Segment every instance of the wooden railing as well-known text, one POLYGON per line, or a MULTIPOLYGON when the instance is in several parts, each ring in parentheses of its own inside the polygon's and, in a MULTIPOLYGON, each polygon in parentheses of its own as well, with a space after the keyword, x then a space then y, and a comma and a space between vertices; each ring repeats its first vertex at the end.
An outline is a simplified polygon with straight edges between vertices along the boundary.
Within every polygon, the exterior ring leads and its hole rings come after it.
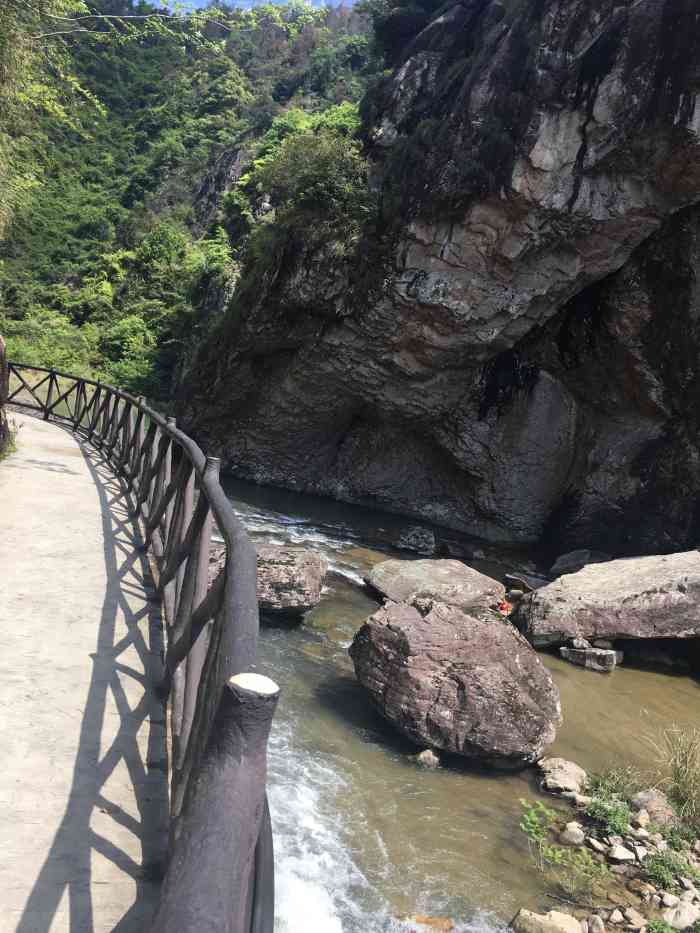
POLYGON ((167 638, 163 695, 169 701, 171 746, 171 800, 169 858, 153 933, 272 933, 274 900, 272 836, 265 792, 266 744, 279 690, 272 681, 251 673, 256 657, 259 621, 256 588, 256 555, 251 541, 234 512, 219 482, 219 460, 205 456, 195 442, 141 399, 95 381, 10 361, 7 401, 65 423, 99 449, 128 488, 162 600, 167 638), (209 583, 210 542, 214 525, 226 544, 226 564, 213 582, 209 583))
POLYGON ((9 374, 7 365, 4 340, 0 335, 0 455, 2 455, 8 444, 10 437, 5 407, 7 402, 9 374))

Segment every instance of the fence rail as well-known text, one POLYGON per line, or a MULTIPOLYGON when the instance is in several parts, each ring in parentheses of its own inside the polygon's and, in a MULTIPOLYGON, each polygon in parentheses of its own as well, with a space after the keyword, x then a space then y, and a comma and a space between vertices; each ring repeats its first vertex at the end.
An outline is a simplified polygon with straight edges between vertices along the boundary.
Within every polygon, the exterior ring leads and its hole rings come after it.
POLYGON ((144 402, 111 386, 58 371, 8 361, 7 403, 39 412, 43 418, 66 422, 102 453, 129 489, 135 517, 140 521, 163 606, 166 632, 165 676, 160 690, 169 703, 171 746, 171 802, 168 864, 153 933, 273 933, 274 877, 271 825, 265 792, 266 746, 278 692, 272 681, 251 673, 256 658, 259 623, 256 589, 256 555, 251 540, 236 517, 219 481, 219 460, 205 455, 193 440, 144 402), (209 581, 210 543, 214 525, 225 542, 226 560, 216 579, 209 581))
POLYGON ((0 455, 2 455, 8 444, 10 438, 5 406, 9 392, 8 387, 9 373, 6 358, 5 345, 2 336, 0 336, 0 455))

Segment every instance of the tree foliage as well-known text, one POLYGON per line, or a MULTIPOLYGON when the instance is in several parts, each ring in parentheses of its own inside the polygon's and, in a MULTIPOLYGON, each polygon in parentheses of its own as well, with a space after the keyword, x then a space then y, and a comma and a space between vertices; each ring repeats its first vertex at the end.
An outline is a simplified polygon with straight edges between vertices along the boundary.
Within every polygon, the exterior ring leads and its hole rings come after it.
POLYGON ((304 2, 239 9, 222 4, 190 14, 172 14, 137 0, 9 0, 0 13, 0 132, 0 238, 0 332, 6 333, 10 357, 102 377, 136 391, 166 397, 174 372, 220 310, 272 227, 282 236, 306 230, 352 242, 368 209, 365 164, 355 137, 359 124, 356 104, 378 66, 364 17, 350 9, 315 8, 304 2), (217 168, 229 159, 240 167, 222 180, 217 168))

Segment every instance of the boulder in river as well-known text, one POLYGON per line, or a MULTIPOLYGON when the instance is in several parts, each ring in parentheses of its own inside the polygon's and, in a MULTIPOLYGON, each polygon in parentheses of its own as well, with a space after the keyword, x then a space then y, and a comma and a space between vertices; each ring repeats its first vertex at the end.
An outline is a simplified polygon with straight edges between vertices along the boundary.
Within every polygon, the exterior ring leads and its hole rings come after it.
POLYGON ((428 528, 417 526, 412 526, 401 533, 396 543, 398 548, 411 551, 431 557, 436 552, 436 540, 434 532, 428 528))
POLYGON ((359 682, 366 688, 379 712, 412 741, 499 767, 518 768, 535 762, 554 739, 561 716, 559 691, 536 653, 514 628, 501 620, 479 620, 452 606, 435 602, 424 617, 415 606, 390 602, 371 616, 355 637, 350 652, 359 682))
POLYGON ((511 925, 515 933, 581 933, 581 927, 578 920, 571 915, 553 910, 543 915, 521 909, 513 920, 511 925))
POLYGON ((287 546, 266 545, 257 547, 257 592, 261 611, 300 614, 312 609, 320 601, 323 581, 328 569, 328 563, 322 555, 308 548, 287 546))
POLYGON ((561 657, 576 665, 598 672, 608 673, 613 671, 623 658, 623 653, 615 650, 597 648, 589 645, 585 647, 563 647, 559 649, 561 657))
POLYGON ((576 638, 599 639, 691 638, 700 636, 700 554, 697 550, 678 554, 623 559, 589 565, 576 573, 566 575, 526 596, 518 603, 513 619, 523 633, 536 646, 563 644, 576 638))
POLYGON ((480 615, 505 599, 505 587, 499 582, 456 560, 418 560, 412 561, 388 560, 373 567, 367 579, 369 585, 390 600, 414 605, 432 600, 460 609, 470 614, 480 615))
POLYGON ((584 567, 590 564, 608 561, 612 559, 611 555, 603 552, 586 549, 579 549, 567 553, 560 556, 551 567, 549 572, 552 577, 558 577, 563 575, 577 572, 584 567))
MULTIPOLYGON (((257 593, 261 612, 291 615, 300 615, 316 606, 320 600, 323 583, 329 565, 322 555, 310 549, 296 546, 257 545, 257 593)), ((212 551, 210 558, 210 580, 217 575, 225 560, 225 550, 219 546, 212 551)))
POLYGON ((542 758, 538 763, 538 767, 542 774, 541 783, 542 789, 553 794, 562 794, 567 793, 580 794, 586 789, 588 778, 586 771, 574 762, 558 757, 542 758))

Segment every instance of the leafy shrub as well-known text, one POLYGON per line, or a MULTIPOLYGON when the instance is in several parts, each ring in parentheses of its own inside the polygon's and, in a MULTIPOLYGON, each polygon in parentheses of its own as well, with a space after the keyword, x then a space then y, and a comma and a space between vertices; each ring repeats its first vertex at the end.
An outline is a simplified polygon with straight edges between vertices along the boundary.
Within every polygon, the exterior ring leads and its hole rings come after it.
POLYGON ((680 822, 678 822, 669 827, 663 827, 659 830, 671 849, 679 852, 684 850, 687 846, 695 840, 696 832, 689 826, 680 822))
POLYGON ((673 850, 667 850, 647 857, 644 862, 644 869, 651 882, 660 888, 669 889, 677 886, 677 877, 685 877, 695 880, 700 880, 700 872, 690 866, 686 859, 673 850))
POLYGON ((519 826, 527 837, 531 856, 535 865, 547 877, 549 884, 571 897, 578 896, 590 892, 596 882, 603 880, 610 873, 606 864, 596 861, 588 850, 555 845, 548 842, 549 835, 556 819, 556 813, 538 801, 532 803, 521 799, 524 810, 519 826))
POLYGON ((663 920, 651 920, 647 925, 647 929, 648 933, 676 933, 675 928, 667 922, 663 920))
POLYGON ((586 815, 602 824, 609 834, 620 835, 626 833, 632 815, 629 805, 622 799, 615 797, 604 798, 596 795, 585 809, 586 815))
POLYGON ((333 133, 306 133, 291 137, 284 141, 276 158, 260 168, 257 181, 261 189, 270 193, 275 204, 291 212, 327 212, 333 217, 352 216, 360 209, 366 192, 366 165, 360 154, 359 145, 333 133))

